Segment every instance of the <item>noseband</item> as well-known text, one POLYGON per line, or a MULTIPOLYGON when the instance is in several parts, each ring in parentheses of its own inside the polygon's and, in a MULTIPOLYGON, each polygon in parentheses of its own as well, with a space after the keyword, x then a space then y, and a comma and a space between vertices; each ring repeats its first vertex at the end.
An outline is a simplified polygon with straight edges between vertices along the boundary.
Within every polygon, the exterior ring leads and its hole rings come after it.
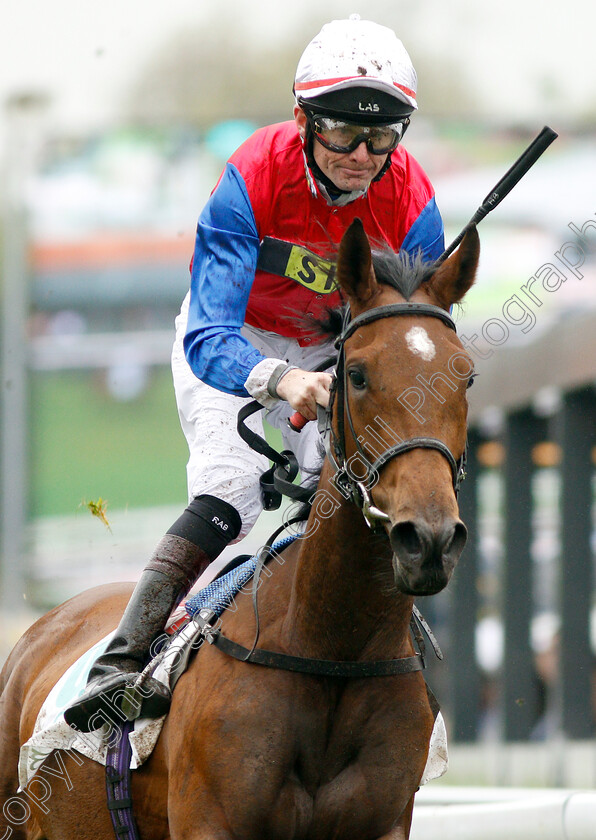
POLYGON ((360 327, 384 318, 408 315, 435 317, 456 332, 455 322, 446 311, 432 304, 403 302, 377 307, 363 313, 350 320, 349 307, 345 312, 341 333, 334 344, 338 350, 336 373, 332 387, 328 407, 325 411, 323 420, 327 454, 335 470, 334 480, 339 489, 361 509, 368 525, 374 529, 379 523, 389 521, 389 517, 371 504, 369 489, 376 483, 380 469, 399 455, 417 449, 433 449, 441 453, 447 460, 451 469, 453 486, 456 495, 465 476, 465 453, 457 460, 444 442, 436 438, 420 436, 401 441, 389 447, 372 462, 361 444, 361 439, 355 430, 347 394, 347 372, 345 362, 345 343, 360 327), (346 432, 345 417, 354 444, 366 471, 366 475, 355 477, 350 467, 346 452, 346 432), (337 434, 333 431, 332 416, 334 403, 338 405, 337 420, 337 434))

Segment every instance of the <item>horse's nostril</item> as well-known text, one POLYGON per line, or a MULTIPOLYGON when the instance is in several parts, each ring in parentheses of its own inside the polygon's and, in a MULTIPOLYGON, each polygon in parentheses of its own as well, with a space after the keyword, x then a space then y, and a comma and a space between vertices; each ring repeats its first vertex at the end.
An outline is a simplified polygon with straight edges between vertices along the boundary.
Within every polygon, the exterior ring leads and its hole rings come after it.
POLYGON ((394 566, 398 588, 402 591, 412 595, 433 594, 446 586, 466 542, 467 531, 462 522, 455 520, 444 522, 437 530, 433 530, 425 520, 397 522, 392 528, 390 538, 394 554, 394 566))
POLYGON ((467 537, 467 530, 464 524, 460 522, 455 522, 434 533, 425 521, 403 521, 393 526, 390 538, 392 547, 395 553, 402 556, 408 556, 413 560, 417 559, 428 560, 431 555, 439 558, 444 555, 458 557, 466 543, 467 537))
POLYGON ((422 554, 422 543, 417 526, 414 522, 408 521, 404 521, 396 524, 392 529, 390 539, 393 550, 398 554, 404 552, 412 557, 422 554))
POLYGON ((467 541, 467 529, 462 522, 457 522, 455 525, 452 538, 446 548, 448 552, 456 554, 459 557, 467 541))

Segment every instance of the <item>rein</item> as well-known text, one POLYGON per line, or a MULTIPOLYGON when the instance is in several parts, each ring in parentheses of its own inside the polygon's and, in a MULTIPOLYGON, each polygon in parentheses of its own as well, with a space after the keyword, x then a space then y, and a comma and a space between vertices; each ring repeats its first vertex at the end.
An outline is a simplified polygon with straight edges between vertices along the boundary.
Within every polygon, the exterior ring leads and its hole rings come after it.
MULTIPOLYGON (((465 475, 465 453, 457 460, 443 441, 430 437, 418 437, 404 440, 388 448, 371 463, 362 446, 355 430, 347 397, 347 375, 345 363, 345 343, 360 327, 384 318, 407 315, 436 317, 456 332, 455 323, 449 314, 438 306, 422 303, 397 303, 373 308, 350 320, 349 307, 345 311, 341 333, 334 344, 338 350, 337 365, 328 408, 320 412, 319 425, 325 439, 327 454, 335 470, 335 482, 361 510, 368 525, 373 529, 382 521, 388 521, 389 517, 371 504, 367 488, 383 466, 399 455, 417 448, 436 449, 446 458, 451 468, 454 490, 456 494, 465 475), (346 454, 344 411, 347 418, 350 434, 367 469, 366 481, 356 480, 351 476, 346 454), (337 413, 338 434, 333 433, 332 421, 333 406, 336 402, 345 409, 337 413)), ((256 624, 256 633, 251 649, 229 640, 214 623, 217 617, 211 610, 203 609, 194 617, 201 636, 224 653, 240 661, 317 676, 355 678, 396 675, 422 670, 426 667, 424 642, 421 630, 426 633, 438 658, 444 658, 428 625, 414 604, 410 626, 418 651, 412 656, 382 661, 346 661, 324 660, 293 656, 256 647, 259 635, 259 619, 257 599, 261 572, 271 553, 269 544, 260 553, 253 577, 253 602, 256 624)), ((292 484, 298 472, 295 456, 288 450, 278 453, 261 437, 246 426, 246 419, 262 407, 256 400, 241 408, 238 417, 238 433, 251 447, 273 461, 274 466, 262 476, 261 483, 266 501, 265 507, 270 510, 279 508, 282 494, 303 502, 312 502, 313 491, 292 484)), ((323 370, 329 367, 335 359, 328 359, 316 369, 323 370)))
MULTIPOLYGON (((336 370, 331 390, 328 408, 319 410, 319 428, 325 441, 326 452, 335 470, 334 482, 361 510, 369 527, 374 528, 378 522, 388 521, 388 516, 370 504, 368 488, 377 482, 379 470, 395 457, 417 448, 435 449, 445 457, 451 469, 453 486, 456 496, 465 477, 466 449, 457 461, 444 442, 436 438, 422 436, 403 440, 388 448, 372 462, 361 445, 353 424, 349 403, 346 398, 347 388, 347 372, 345 368, 345 343, 358 328, 384 318, 407 315, 435 317, 456 333, 456 325, 449 313, 434 304, 406 302, 375 307, 350 320, 350 310, 346 308, 341 332, 335 342, 339 357, 326 359, 314 371, 326 370, 336 362, 336 370), (366 476, 356 479, 351 473, 346 456, 344 411, 339 410, 337 419, 338 435, 332 432, 332 411, 335 402, 344 407, 351 436, 358 452, 367 469, 366 476)), ((304 503, 312 501, 313 491, 294 484, 299 468, 292 450, 276 451, 260 436, 247 427, 245 420, 264 407, 254 400, 239 411, 237 429, 240 436, 254 450, 265 456, 275 464, 260 477, 265 510, 278 510, 283 495, 304 503)))

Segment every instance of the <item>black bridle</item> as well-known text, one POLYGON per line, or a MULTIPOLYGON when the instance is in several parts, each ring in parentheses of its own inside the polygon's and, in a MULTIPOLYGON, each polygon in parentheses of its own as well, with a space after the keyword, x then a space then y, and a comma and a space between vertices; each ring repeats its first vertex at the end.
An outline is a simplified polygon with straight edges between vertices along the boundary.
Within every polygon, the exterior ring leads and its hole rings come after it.
POLYGON ((456 459, 447 445, 437 438, 422 436, 402 440, 387 448, 372 462, 361 443, 361 439, 355 430, 347 394, 348 384, 348 374, 345 362, 345 343, 360 327, 384 318, 408 315, 436 317, 455 332, 456 326, 450 315, 440 307, 424 303, 405 302, 376 307, 351 319, 349 308, 345 310, 342 331, 335 343, 338 353, 337 365, 329 403, 324 415, 327 454, 335 470, 334 483, 361 509, 369 527, 375 527, 379 522, 388 521, 389 517, 371 504, 368 490, 377 481, 379 470, 396 457, 412 450, 421 448, 437 450, 447 459, 451 470, 453 486, 456 495, 465 476, 465 450, 460 458, 456 459), (348 462, 346 447, 346 419, 349 432, 360 459, 367 469, 366 476, 354 476, 348 462), (333 431, 332 418, 334 404, 337 404, 337 434, 333 431))
MULTIPOLYGON (((369 490, 376 482, 380 470, 395 457, 415 449, 424 448, 439 451, 446 459, 451 469, 453 486, 456 495, 465 476, 466 448, 460 458, 456 459, 447 445, 437 438, 421 436, 401 441, 389 447, 372 462, 362 446, 354 426, 347 394, 347 371, 345 363, 345 343, 360 327, 384 318, 407 315, 435 317, 455 332, 457 327, 448 312, 433 304, 406 302, 375 307, 351 319, 349 307, 345 309, 341 333, 336 339, 337 357, 328 358, 316 368, 317 371, 328 370, 334 363, 336 367, 331 388, 328 408, 319 407, 319 429, 325 442, 326 453, 335 471, 333 481, 345 498, 350 499, 360 508, 368 525, 373 528, 389 518, 371 504, 369 490), (367 470, 366 476, 354 476, 349 466, 346 448, 346 434, 345 417, 353 441, 360 458, 367 470), (333 430, 333 409, 337 405, 337 435, 333 430)), ((265 510, 275 510, 281 505, 282 494, 309 505, 312 501, 314 491, 292 483, 300 470, 294 455, 289 449, 280 453, 246 425, 246 419, 263 408, 256 400, 241 408, 238 415, 238 433, 249 446, 272 461, 274 466, 262 475, 261 484, 265 498, 265 510)))
MULTIPOLYGON (((344 314, 342 330, 335 343, 338 353, 337 359, 327 359, 318 369, 328 369, 336 360, 336 371, 327 408, 319 411, 320 428, 324 436, 328 456, 335 470, 334 480, 339 489, 355 502, 361 510, 368 525, 373 528, 390 518, 371 504, 368 488, 380 469, 397 456, 417 448, 435 449, 445 456, 451 468, 454 489, 456 494, 464 477, 465 452, 457 461, 443 440, 427 437, 416 437, 401 441, 388 448, 372 462, 364 450, 354 427, 347 395, 347 374, 345 360, 345 344, 358 328, 386 317, 413 315, 436 317, 455 331, 455 323, 449 314, 438 306, 421 303, 398 303, 374 308, 351 319, 348 307, 344 314), (346 417, 352 439, 367 469, 367 475, 356 480, 350 473, 346 449, 346 417), (333 431, 332 416, 335 403, 339 409, 337 417, 337 434, 333 431)), ((201 636, 224 653, 241 661, 312 675, 348 678, 374 677, 411 673, 425 667, 424 644, 421 630, 425 631, 439 659, 443 656, 430 629, 414 605, 411 620, 411 630, 419 650, 412 656, 397 659, 374 661, 334 661, 291 656, 280 652, 258 649, 259 619, 257 599, 261 573, 272 552, 269 544, 259 554, 253 578, 253 604, 257 630, 250 649, 227 638, 216 625, 216 614, 208 609, 200 610, 194 618, 201 636)), ((280 497, 282 493, 300 501, 312 502, 313 491, 295 486, 292 482, 297 472, 297 465, 291 452, 279 453, 246 426, 245 419, 263 406, 256 401, 242 408, 238 416, 238 430, 241 437, 254 449, 272 459, 275 465, 267 474, 267 487, 273 487, 280 497)), ((270 538, 272 543, 284 526, 270 538)))

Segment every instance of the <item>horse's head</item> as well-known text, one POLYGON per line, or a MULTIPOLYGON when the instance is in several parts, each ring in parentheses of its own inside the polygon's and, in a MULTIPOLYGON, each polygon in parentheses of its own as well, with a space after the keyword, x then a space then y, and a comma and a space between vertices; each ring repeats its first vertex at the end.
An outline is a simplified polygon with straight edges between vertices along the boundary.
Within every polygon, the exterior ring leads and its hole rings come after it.
POLYGON ((434 270, 428 266, 406 264, 401 260, 384 260, 384 268, 374 269, 370 245, 360 222, 356 220, 344 235, 339 249, 337 279, 350 305, 350 321, 338 342, 344 350, 340 353, 333 435, 336 458, 347 468, 353 495, 358 493, 365 514, 369 504, 373 506, 371 518, 384 527, 391 541, 396 582, 399 590, 412 595, 432 595, 446 586, 466 541, 466 529, 459 517, 456 495, 466 446, 467 390, 473 377, 473 363, 457 336, 449 315, 450 306, 462 299, 474 281, 479 255, 479 241, 475 228, 470 229, 456 253, 434 270))

